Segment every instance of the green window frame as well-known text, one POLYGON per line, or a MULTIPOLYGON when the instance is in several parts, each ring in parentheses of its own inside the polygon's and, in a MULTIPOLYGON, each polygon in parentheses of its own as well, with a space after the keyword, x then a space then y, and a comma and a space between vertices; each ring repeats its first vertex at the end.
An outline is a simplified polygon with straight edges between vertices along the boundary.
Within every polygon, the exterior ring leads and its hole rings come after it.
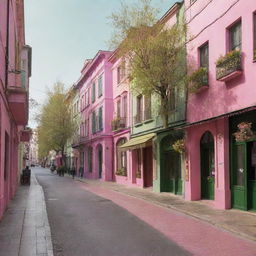
POLYGON ((99 131, 102 131, 103 129, 103 107, 101 107, 100 106, 98 115, 99 127, 99 131))

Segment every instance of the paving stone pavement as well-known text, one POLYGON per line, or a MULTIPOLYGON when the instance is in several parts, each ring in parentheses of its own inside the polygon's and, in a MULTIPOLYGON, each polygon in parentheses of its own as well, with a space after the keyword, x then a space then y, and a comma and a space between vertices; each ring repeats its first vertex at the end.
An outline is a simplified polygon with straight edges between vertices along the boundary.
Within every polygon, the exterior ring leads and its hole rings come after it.
POLYGON ((185 214, 209 223, 222 229, 233 233, 244 238, 254 241, 256 241, 256 213, 232 209, 226 210, 219 210, 213 207, 213 201, 185 201, 181 196, 177 196, 170 193, 156 193, 149 189, 148 188, 144 189, 136 187, 130 187, 125 185, 117 184, 114 182, 106 182, 98 180, 92 180, 76 178, 78 180, 85 183, 88 186, 97 186, 112 190, 116 192, 120 193, 148 201, 157 205, 181 212, 185 214))
POLYGON ((19 187, 15 197, 12 201, 4 215, 4 216, 0 223, 0 256, 53 256, 53 251, 50 226, 49 225, 44 196, 43 189, 38 183, 32 170, 30 187, 28 186, 21 186, 19 187))

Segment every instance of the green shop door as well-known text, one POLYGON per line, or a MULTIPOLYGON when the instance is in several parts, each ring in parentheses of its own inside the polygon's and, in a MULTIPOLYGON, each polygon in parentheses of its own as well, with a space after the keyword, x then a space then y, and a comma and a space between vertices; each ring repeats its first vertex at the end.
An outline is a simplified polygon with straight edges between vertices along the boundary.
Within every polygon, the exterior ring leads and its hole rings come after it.
POLYGON ((232 153, 232 160, 233 158, 232 165, 232 206, 235 208, 245 210, 256 210, 256 141, 252 141, 248 142, 235 143, 232 153))
POLYGON ((162 180, 163 187, 162 191, 169 192, 182 195, 182 189, 181 168, 181 159, 180 154, 174 151, 165 151, 163 154, 163 164, 162 175, 163 173, 162 180))
POLYGON ((215 181, 214 160, 214 139, 211 133, 207 131, 208 132, 205 132, 201 139, 200 144, 201 167, 201 198, 203 199, 214 200, 215 181))

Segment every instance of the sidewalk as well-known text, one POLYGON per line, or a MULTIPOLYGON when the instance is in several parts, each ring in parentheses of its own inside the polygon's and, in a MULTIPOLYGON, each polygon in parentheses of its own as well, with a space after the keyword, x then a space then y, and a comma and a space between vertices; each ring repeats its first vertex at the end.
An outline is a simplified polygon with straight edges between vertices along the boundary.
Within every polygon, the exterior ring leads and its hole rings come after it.
POLYGON ((216 209, 211 206, 211 202, 207 201, 185 201, 181 196, 177 196, 170 193, 155 193, 148 189, 143 189, 135 187, 130 187, 112 182, 105 182, 97 180, 92 180, 76 178, 80 181, 83 182, 90 187, 99 187, 123 194, 150 202, 156 205, 171 209, 180 212, 198 219, 208 223, 222 229, 233 233, 244 238, 254 241, 256 241, 256 213, 242 211, 233 209, 227 210, 220 210, 216 209))
POLYGON ((53 256, 53 253, 51 237, 51 233, 48 221, 43 191, 41 186, 37 182, 35 176, 32 171, 31 178, 31 183, 30 187, 26 186, 20 186, 17 191, 15 198, 12 201, 4 215, 4 216, 0 223, 0 256, 53 256))

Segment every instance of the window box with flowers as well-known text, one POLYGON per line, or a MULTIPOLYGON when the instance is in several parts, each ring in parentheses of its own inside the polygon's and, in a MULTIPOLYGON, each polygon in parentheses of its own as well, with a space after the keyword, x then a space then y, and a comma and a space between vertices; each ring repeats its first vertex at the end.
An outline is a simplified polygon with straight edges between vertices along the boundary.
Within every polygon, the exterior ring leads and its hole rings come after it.
POLYGON ((190 75, 189 80, 190 85, 189 87, 189 91, 192 93, 198 93, 203 90, 208 88, 209 87, 208 78, 208 69, 205 67, 201 67, 195 71, 190 75))
POLYGON ((242 68, 241 59, 242 55, 240 50, 234 50, 229 52, 224 56, 222 56, 217 60, 216 65, 216 79, 220 81, 224 81, 225 82, 230 80, 242 74, 242 68))
POLYGON ((184 139, 180 139, 178 140, 173 144, 172 145, 172 149, 177 152, 181 154, 183 154, 185 151, 185 141, 184 139))
POLYGON ((119 176, 127 176, 127 172, 125 167, 121 167, 123 168, 118 169, 115 174, 119 176))

